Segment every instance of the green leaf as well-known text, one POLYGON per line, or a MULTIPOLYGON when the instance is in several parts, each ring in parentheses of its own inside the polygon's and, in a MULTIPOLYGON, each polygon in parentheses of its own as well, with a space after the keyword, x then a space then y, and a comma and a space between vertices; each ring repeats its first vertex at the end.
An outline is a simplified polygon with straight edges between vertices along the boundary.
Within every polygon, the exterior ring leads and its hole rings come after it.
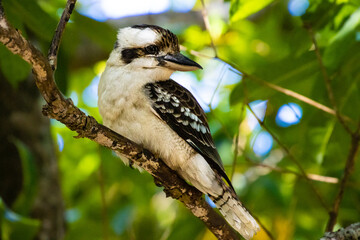
POLYGON ((0 44, 0 65, 1 71, 4 75, 7 80, 11 83, 13 87, 16 87, 20 81, 24 80, 29 74, 31 68, 29 64, 19 57, 21 56, 15 55, 7 49, 4 45, 0 44))
POLYGON ((104 51, 106 51, 110 52, 113 48, 115 41, 116 37, 116 33, 115 29, 110 26, 96 21, 90 18, 84 16, 76 12, 75 11, 72 15, 72 20, 73 20, 78 31, 89 38, 95 43, 101 47, 104 51), (96 29, 96 31, 93 30, 96 29))
POLYGON ((261 10, 274 1, 272 0, 260 0, 256 1, 252 0, 233 0, 232 2, 231 0, 230 13, 230 20, 233 22, 243 19, 244 19, 253 14, 261 10))
POLYGON ((356 41, 356 33, 360 24, 360 8, 354 12, 341 29, 330 41, 329 46, 325 50, 324 54, 323 59, 325 66, 331 69, 336 69, 339 65, 343 64, 344 60, 346 60, 348 54, 354 54, 348 51, 351 47, 356 41))
POLYGON ((230 105, 232 106, 238 103, 243 101, 244 97, 244 88, 242 80, 240 83, 238 83, 232 91, 230 95, 230 105))
MULTIPOLYGON (((319 69, 315 54, 314 52, 306 52, 298 57, 290 56, 280 61, 274 62, 273 63, 269 62, 266 66, 260 67, 255 71, 253 75, 265 81, 272 83, 299 93, 308 96, 313 88, 313 85, 318 82, 313 80, 318 78, 319 69)), ((250 79, 247 83, 249 101, 260 99, 268 99, 272 97, 280 96, 283 98, 284 95, 274 90, 269 90, 267 87, 263 86, 257 82, 250 79)))
POLYGON ((6 207, 1 198, 0 199, 0 230, 1 228, 0 234, 0 238, 6 240, 18 239, 25 240, 29 240, 34 239, 35 235, 39 231, 40 221, 24 217, 15 213, 6 207))
POLYGON ((313 0, 315 1, 311 1, 310 5, 306 12, 301 18, 305 24, 305 25, 309 25, 315 30, 317 30, 333 24, 334 19, 337 15, 344 5, 335 3, 335 1, 321 0, 313 0))
POLYGON ((24 24, 31 30, 41 39, 50 42, 55 29, 57 24, 56 20, 41 9, 37 2, 32 0, 5 0, 5 7, 10 10, 15 14, 17 14, 17 17, 21 19, 24 24))
POLYGON ((326 151, 328 143, 334 129, 335 125, 335 121, 334 119, 328 123, 325 129, 326 131, 322 138, 321 145, 319 151, 319 152, 316 157, 317 157, 316 159, 318 164, 322 164, 324 159, 325 154, 326 156, 326 151))
POLYGON ((21 163, 23 171, 23 188, 14 205, 12 206, 14 210, 23 215, 31 212, 36 195, 38 191, 38 178, 39 174, 37 170, 36 162, 36 158, 33 153, 25 143, 17 139, 13 141, 17 148, 21 158, 21 163))

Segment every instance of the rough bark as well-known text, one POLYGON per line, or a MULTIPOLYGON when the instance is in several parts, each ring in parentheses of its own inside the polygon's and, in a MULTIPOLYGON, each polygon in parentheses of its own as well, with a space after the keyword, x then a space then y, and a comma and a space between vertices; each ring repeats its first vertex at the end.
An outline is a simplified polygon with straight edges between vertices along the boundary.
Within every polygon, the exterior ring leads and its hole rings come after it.
POLYGON ((0 187, 7 191, 0 192, 6 203, 10 206, 15 200, 21 189, 23 177, 21 160, 17 149, 14 143, 16 141, 22 142, 29 150, 32 154, 37 171, 37 190, 31 212, 31 216, 41 220, 42 225, 36 239, 63 239, 65 231, 64 209, 64 205, 59 182, 57 161, 54 147, 50 132, 50 127, 49 120, 42 115, 39 93, 31 78, 22 82, 16 89, 12 88, 3 77, 0 81, 0 96, 1 107, 6 113, 1 115, 2 137, 3 140, 1 146, 2 152, 0 176, 1 182, 0 187))

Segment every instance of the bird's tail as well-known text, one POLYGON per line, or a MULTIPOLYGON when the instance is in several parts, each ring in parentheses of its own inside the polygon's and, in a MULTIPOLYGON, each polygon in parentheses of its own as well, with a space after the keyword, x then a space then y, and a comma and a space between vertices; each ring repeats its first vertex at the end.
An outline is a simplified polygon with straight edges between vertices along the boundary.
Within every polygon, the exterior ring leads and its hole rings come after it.
POLYGON ((212 200, 216 205, 220 212, 231 226, 243 236, 247 240, 251 239, 260 229, 259 225, 256 221, 242 204, 237 197, 233 190, 228 187, 229 186, 224 186, 225 188, 222 195, 216 197, 210 196, 212 200))

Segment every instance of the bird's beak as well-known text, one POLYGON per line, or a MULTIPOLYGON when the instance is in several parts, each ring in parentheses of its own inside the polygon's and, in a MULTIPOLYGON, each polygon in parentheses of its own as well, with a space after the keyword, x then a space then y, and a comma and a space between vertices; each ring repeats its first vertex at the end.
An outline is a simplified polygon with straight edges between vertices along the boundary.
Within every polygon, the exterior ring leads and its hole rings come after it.
POLYGON ((203 69, 202 68, 199 64, 192 60, 186 57, 180 53, 177 53, 173 54, 168 54, 164 56, 162 56, 160 60, 162 64, 161 65, 165 67, 169 68, 176 71, 191 71, 199 69, 203 69))

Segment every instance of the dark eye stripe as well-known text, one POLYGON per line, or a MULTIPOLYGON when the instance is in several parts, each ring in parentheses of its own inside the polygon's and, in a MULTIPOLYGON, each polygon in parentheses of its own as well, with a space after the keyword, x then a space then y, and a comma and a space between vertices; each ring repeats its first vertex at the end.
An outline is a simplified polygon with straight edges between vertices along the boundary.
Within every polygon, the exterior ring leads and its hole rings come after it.
POLYGON ((128 64, 132 62, 135 59, 148 54, 151 55, 156 55, 158 54, 160 50, 158 46, 156 45, 149 45, 149 46, 142 48, 126 48, 121 51, 121 59, 124 63, 128 64))

